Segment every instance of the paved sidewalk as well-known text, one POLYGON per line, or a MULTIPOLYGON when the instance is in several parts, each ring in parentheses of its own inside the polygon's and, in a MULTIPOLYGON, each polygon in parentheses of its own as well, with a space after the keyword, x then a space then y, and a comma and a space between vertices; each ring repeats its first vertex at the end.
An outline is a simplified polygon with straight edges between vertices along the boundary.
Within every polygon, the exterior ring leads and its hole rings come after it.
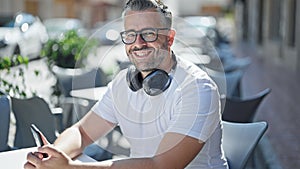
POLYGON ((239 56, 251 56, 253 61, 247 70, 242 80, 242 93, 246 96, 250 96, 266 88, 271 88, 271 92, 265 99, 260 106, 257 112, 256 121, 267 121, 269 126, 265 135, 267 139, 260 146, 262 149, 266 163, 268 164, 268 168, 273 168, 293 169, 300 168, 300 132, 299 127, 300 113, 300 90, 299 86, 300 80, 299 76, 294 72, 288 70, 283 66, 274 64, 271 61, 262 59, 263 57, 258 54, 255 48, 248 44, 242 43, 235 46, 235 53, 239 56))

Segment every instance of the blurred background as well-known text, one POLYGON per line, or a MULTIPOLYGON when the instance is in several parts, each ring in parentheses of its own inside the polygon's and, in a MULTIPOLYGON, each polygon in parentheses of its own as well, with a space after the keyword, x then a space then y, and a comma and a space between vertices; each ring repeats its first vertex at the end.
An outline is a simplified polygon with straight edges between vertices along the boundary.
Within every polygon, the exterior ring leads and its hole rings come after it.
MULTIPOLYGON (((189 46, 188 50, 201 53, 202 59, 200 64, 207 64, 207 68, 221 69, 225 74, 237 70, 241 70, 232 91, 228 87, 224 94, 228 98, 234 97, 245 98, 250 98, 266 88, 272 90, 255 111, 255 116, 251 121, 267 121, 269 127, 257 153, 259 164, 252 168, 279 168, 292 169, 300 167, 299 155, 300 151, 300 132, 299 128, 300 112, 300 91, 299 87, 300 79, 300 2, 295 0, 170 0, 162 1, 167 4, 175 17, 179 18, 188 23, 182 28, 179 21, 174 26, 180 39, 176 45, 175 54, 186 55, 191 59, 191 54, 186 49, 184 45, 189 46), (203 36, 210 41, 213 53, 206 51, 208 47, 203 44, 203 36), (197 30, 196 34, 189 32, 189 26, 197 30), (209 57, 208 63, 204 60, 209 57)), ((121 0, 0 0, 0 58, 9 57, 16 55, 28 56, 29 60, 28 67, 25 71, 26 80, 19 80, 14 76, 8 79, 25 85, 34 93, 42 97, 52 106, 61 105, 60 98, 53 99, 53 90, 56 96, 61 96, 63 92, 59 87, 57 74, 42 60, 47 51, 42 52, 51 40, 62 39, 61 34, 74 29, 80 37, 93 37, 98 41, 97 53, 101 54, 116 50, 117 52, 109 54, 118 59, 113 68, 108 64, 103 66, 103 72, 106 76, 101 85, 106 85, 117 71, 126 67, 128 63, 124 58, 123 47, 119 48, 120 41, 118 32, 121 27, 119 20, 125 1, 121 0), (36 72, 33 76, 32 72, 36 72)), ((95 58, 90 58, 84 66, 95 64, 95 58)), ((11 146, 14 139, 13 133, 15 129, 11 129, 10 138, 11 146)), ((2 74, 1 79, 5 78, 4 70, 0 69, 2 74)), ((14 126, 15 122, 10 125, 14 126)))

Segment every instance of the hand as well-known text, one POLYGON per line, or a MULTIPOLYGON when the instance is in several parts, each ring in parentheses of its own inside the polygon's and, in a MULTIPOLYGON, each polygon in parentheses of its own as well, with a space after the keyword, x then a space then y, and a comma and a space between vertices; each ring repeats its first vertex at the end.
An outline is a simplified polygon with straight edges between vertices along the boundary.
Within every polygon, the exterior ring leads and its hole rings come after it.
POLYGON ((70 162, 72 161, 66 154, 52 146, 53 145, 46 145, 44 146, 39 148, 38 151, 39 152, 29 153, 27 156, 27 162, 24 166, 24 169, 34 169, 32 168, 41 169, 66 169, 70 166, 70 162), (43 153, 49 154, 47 158, 43 158, 43 153))
POLYGON ((65 163, 62 161, 69 161, 68 157, 64 154, 58 150, 53 147, 49 142, 42 132, 38 131, 40 135, 44 146, 39 148, 37 152, 32 152, 27 154, 27 161, 24 165, 24 168, 27 169, 35 168, 42 169, 46 168, 49 169, 54 168, 58 169, 60 167, 65 168, 64 165, 61 164, 65 163))

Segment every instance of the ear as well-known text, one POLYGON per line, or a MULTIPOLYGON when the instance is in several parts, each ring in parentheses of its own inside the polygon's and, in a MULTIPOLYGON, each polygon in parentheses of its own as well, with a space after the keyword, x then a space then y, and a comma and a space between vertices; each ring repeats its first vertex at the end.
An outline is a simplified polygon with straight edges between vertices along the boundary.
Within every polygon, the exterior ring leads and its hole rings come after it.
POLYGON ((171 47, 174 41, 175 36, 176 32, 174 29, 171 29, 169 32, 168 43, 169 47, 171 47))

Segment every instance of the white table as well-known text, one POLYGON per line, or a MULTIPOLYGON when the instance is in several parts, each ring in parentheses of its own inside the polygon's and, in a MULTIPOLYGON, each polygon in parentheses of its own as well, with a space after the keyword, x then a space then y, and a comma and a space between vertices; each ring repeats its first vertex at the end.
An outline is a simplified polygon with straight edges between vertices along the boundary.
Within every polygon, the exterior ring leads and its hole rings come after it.
POLYGON ((107 90, 107 86, 103 86, 105 87, 100 87, 90 88, 82 89, 72 90, 70 93, 71 96, 80 98, 92 100, 96 101, 100 99, 106 91, 107 90))
MULTIPOLYGON (((23 165, 24 165, 26 161, 26 157, 29 152, 32 152, 37 150, 36 146, 31 148, 27 148, 10 151, 0 153, 0 162, 1 168, 3 167, 7 169, 23 169, 23 165)), ((84 162, 95 162, 95 160, 84 154, 82 154, 75 160, 78 160, 84 162)))

